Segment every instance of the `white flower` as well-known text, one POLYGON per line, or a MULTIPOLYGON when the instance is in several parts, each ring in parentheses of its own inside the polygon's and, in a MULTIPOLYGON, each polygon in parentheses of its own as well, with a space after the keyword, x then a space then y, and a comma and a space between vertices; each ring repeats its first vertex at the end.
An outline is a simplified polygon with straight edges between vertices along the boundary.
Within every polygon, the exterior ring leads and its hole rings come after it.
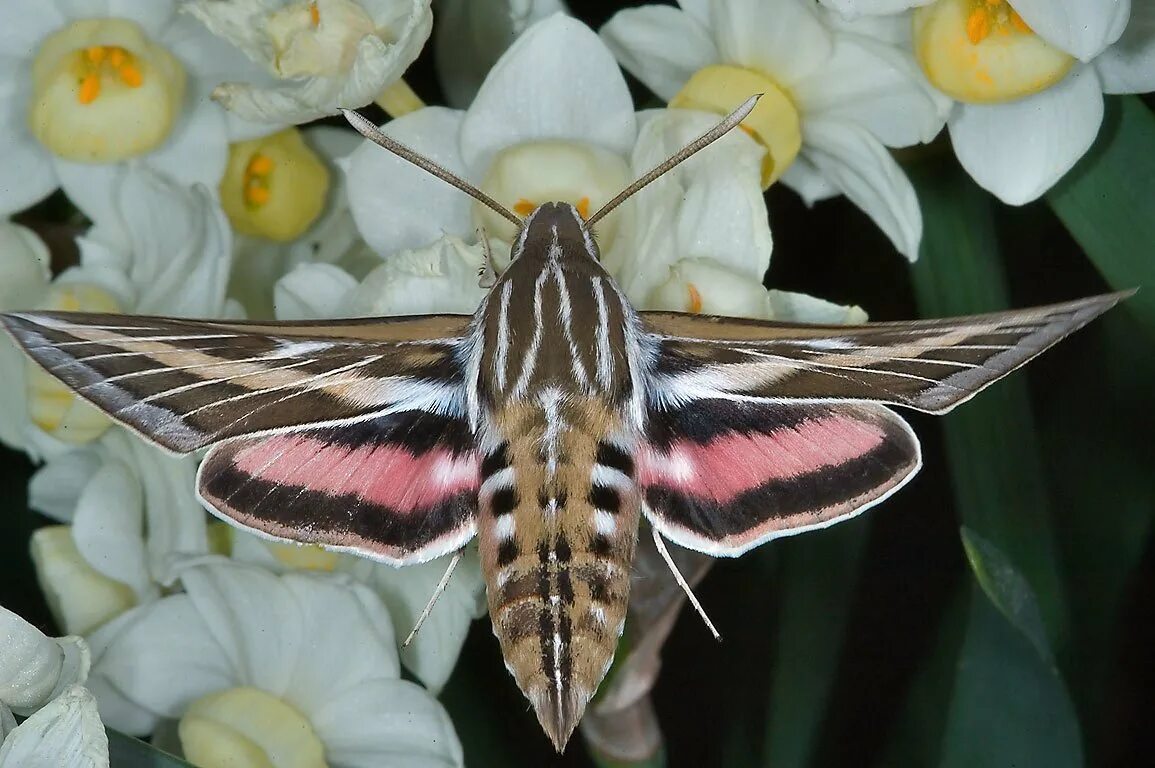
MULTIPOLYGON (((49 263, 50 255, 46 245, 29 229, 7 221, 0 221, 0 312, 32 308, 42 301, 48 290, 50 279, 49 263)), ((0 333, 0 443, 22 450, 33 428, 28 414, 24 375, 24 357, 7 334, 0 333)))
POLYGON ((449 105, 458 108, 465 108, 471 103, 488 71, 516 38, 535 22, 566 9, 563 0, 445 0, 439 3, 434 43, 434 52, 439 79, 449 105))
POLYGON ((79 637, 50 638, 12 612, 0 606, 0 717, 0 768, 53 768, 57 766, 96 767, 109 765, 107 738, 91 694, 82 685, 89 674, 90 656, 87 644, 79 637), (19 727, 15 725, 14 714, 28 717, 19 727))
POLYGON ((371 102, 388 86, 397 81, 423 48, 433 26, 429 0, 188 0, 183 7, 217 34, 229 40, 278 79, 273 85, 226 81, 215 90, 212 96, 233 112, 249 120, 277 123, 303 123, 334 112, 339 108, 359 108, 371 102))
MULTIPOLYGON (((398 633, 395 637, 399 644, 411 630, 449 564, 450 555, 424 563, 398 568, 359 557, 328 551, 316 545, 298 545, 269 541, 243 531, 225 526, 230 542, 230 557, 255 564, 279 573, 295 570, 344 573, 370 587, 382 600, 398 633)), ((472 621, 486 614, 483 582, 476 548, 470 547, 456 568, 446 589, 410 645, 398 648, 402 663, 429 689, 435 693, 443 687, 454 667, 472 621)))
MULTIPOLYGON (((315 126, 302 132, 303 138, 327 169, 327 192, 322 210, 305 232, 286 242, 253 235, 238 234, 234 241, 234 265, 229 295, 242 303, 249 317, 277 317, 281 319, 312 319, 350 315, 340 300, 345 292, 381 263, 381 259, 363 240, 354 223, 345 192, 345 177, 336 164, 336 158, 345 156, 358 146, 360 137, 347 130, 326 126, 315 126)), ((270 187, 273 193, 299 194, 299 190, 279 183, 270 187)))
POLYGON ((267 129, 229 116, 209 99, 210 89, 223 79, 245 77, 256 69, 239 53, 190 18, 177 15, 175 0, 124 0, 111 11, 104 0, 8 0, 4 13, 7 34, 0 35, 0 153, 0 213, 21 210, 61 186, 79 209, 96 218, 124 160, 138 156, 182 182, 215 185, 224 169, 228 142, 267 129))
POLYGON ((177 730, 185 756, 193 762, 245 766, 266 765, 278 755, 292 755, 296 765, 331 765, 335 768, 462 765, 461 748, 446 713, 437 701, 417 685, 400 679, 393 628, 387 612, 371 589, 338 576, 290 573, 278 577, 262 569, 219 558, 183 570, 179 580, 186 590, 129 613, 98 631, 91 639, 95 663, 89 683, 99 702, 101 715, 112 727, 132 733, 148 733, 164 720, 179 720, 177 730))
POLYGON ((899 47, 831 22, 808 0, 722 0, 709 4, 684 0, 681 10, 664 6, 646 6, 619 12, 602 28, 602 35, 624 66, 673 107, 692 107, 725 114, 754 92, 765 94, 744 125, 768 150, 762 181, 765 186, 780 178, 810 201, 841 192, 870 215, 903 255, 915 259, 921 234, 921 216, 912 186, 884 147, 902 147, 930 140, 942 127, 947 103, 927 86, 910 55, 899 47))
POLYGON ((62 765, 71 768, 109 768, 109 755, 107 735, 99 717, 96 700, 85 687, 72 685, 14 729, 0 745, 0 768, 57 768, 62 765))
MULTIPOLYGON (((432 106, 389 122, 384 129, 389 135, 477 185, 512 210, 525 214, 541 201, 567 200, 593 212, 631 181, 627 159, 637 137, 633 103, 621 73, 605 46, 583 24, 558 14, 531 27, 504 54, 487 77, 471 106, 464 112, 432 106)), ((480 224, 491 237, 509 241, 513 234, 512 225, 454 188, 367 142, 345 161, 351 211, 366 241, 379 253, 422 247, 445 234, 471 238, 480 224)), ((614 214, 601 224, 601 245, 608 248, 617 225, 614 214)))
MULTIPOLYGON (((839 307, 804 295, 765 290, 762 282, 771 259, 772 241, 761 187, 759 162, 765 150, 742 131, 734 131, 707 150, 666 174, 641 193, 622 229, 629 246, 616 249, 603 261, 638 308, 809 322, 862 322, 866 316, 857 308, 839 307)), ((643 113, 643 123, 631 163, 636 174, 646 171, 716 123, 714 114, 685 110, 663 110, 643 113)))
POLYGON ((183 556, 204 554, 208 548, 205 513, 194 493, 196 458, 170 456, 119 429, 112 430, 94 444, 55 457, 36 472, 29 486, 30 507, 67 525, 48 526, 34 532, 30 547, 39 582, 58 623, 71 633, 86 634, 130 608, 159 598, 172 566, 183 556))
POLYGON ((1085 154, 1097 136, 1103 115, 1103 93, 1147 92, 1155 88, 1155 2, 1120 0, 990 0, 980 5, 964 0, 939 0, 914 12, 915 51, 930 81, 959 102, 949 121, 950 137, 959 160, 977 182, 1008 204, 1024 204, 1041 196, 1085 154))

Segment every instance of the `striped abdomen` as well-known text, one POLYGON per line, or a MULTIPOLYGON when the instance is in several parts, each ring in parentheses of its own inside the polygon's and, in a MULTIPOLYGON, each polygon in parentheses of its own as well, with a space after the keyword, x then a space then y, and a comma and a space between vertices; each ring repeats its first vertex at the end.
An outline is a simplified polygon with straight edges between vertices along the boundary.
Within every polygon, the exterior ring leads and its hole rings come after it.
POLYGON ((534 706, 542 725, 560 751, 610 665, 625 618, 640 505, 629 454, 611 438, 613 419, 598 399, 574 400, 548 389, 540 402, 512 405, 496 415, 491 427, 500 441, 483 462, 479 538, 491 617, 509 670, 534 706))

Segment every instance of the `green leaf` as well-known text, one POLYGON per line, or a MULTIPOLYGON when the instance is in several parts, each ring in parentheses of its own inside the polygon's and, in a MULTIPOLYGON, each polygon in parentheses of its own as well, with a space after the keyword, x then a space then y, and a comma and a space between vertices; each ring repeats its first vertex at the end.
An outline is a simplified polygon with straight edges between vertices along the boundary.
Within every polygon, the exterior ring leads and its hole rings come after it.
POLYGON ((779 611, 763 765, 779 768, 801 768, 810 764, 818 746, 827 703, 839 666, 850 603, 854 593, 867 531, 865 525, 844 524, 781 542, 778 546, 781 559, 781 606, 779 611))
POLYGON ((191 768, 191 764, 143 741, 110 728, 106 728, 109 744, 110 765, 119 768, 191 768))
POLYGON ((979 585, 993 604, 1015 628, 1019 630, 1035 647, 1040 656, 1050 665, 1054 663, 1039 608, 1029 584, 1015 569, 1004 553, 974 531, 962 525, 960 532, 966 555, 979 585))
POLYGON ((1082 160, 1046 195, 1046 200, 1110 285, 1118 290, 1147 286, 1123 306, 1141 317, 1148 332, 1155 332, 1155 144, 1155 115, 1136 95, 1107 99, 1105 119, 1096 142, 1082 160))
POLYGON ((1082 745, 1074 707, 1055 668, 1040 656, 1035 646, 1001 613, 982 589, 972 590, 966 637, 961 651, 945 733, 940 768, 973 768, 977 766, 1046 766, 1050 768, 1078 768, 1083 765, 1082 745))
MULTIPOLYGON (((1033 588, 1052 643, 1066 634, 1067 616, 1059 563, 1030 401, 1022 374, 1014 374, 942 418, 956 506, 964 524, 1000 549, 1033 588)), ((908 169, 919 195, 924 219, 924 233, 919 260, 912 266, 912 278, 921 314, 926 317, 946 317, 1008 308, 1009 301, 994 224, 992 200, 953 164, 925 163, 908 169)))

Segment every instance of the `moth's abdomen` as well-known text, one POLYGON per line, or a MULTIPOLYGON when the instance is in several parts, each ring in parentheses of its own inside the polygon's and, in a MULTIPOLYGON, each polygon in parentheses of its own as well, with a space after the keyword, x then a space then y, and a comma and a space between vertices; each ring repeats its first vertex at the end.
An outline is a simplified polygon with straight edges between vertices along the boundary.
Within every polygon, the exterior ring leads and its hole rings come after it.
POLYGON ((568 403, 549 421, 538 407, 522 406, 507 409, 496 421, 505 440, 484 459, 479 538, 491 618, 508 667, 559 751, 563 748, 611 663, 625 618, 640 506, 631 458, 598 428, 608 422, 594 402, 568 403))

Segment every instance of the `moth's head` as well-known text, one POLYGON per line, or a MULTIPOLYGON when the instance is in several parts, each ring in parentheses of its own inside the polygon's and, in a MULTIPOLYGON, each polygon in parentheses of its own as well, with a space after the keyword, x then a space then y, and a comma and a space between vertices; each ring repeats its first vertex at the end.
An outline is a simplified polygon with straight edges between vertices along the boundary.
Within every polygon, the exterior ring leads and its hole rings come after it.
POLYGON ((548 202, 540 205, 527 216, 515 241, 511 258, 516 259, 526 254, 536 254, 543 258, 553 258, 555 248, 560 250, 559 259, 579 258, 584 256, 600 260, 600 254, 585 220, 575 206, 566 202, 548 202))

